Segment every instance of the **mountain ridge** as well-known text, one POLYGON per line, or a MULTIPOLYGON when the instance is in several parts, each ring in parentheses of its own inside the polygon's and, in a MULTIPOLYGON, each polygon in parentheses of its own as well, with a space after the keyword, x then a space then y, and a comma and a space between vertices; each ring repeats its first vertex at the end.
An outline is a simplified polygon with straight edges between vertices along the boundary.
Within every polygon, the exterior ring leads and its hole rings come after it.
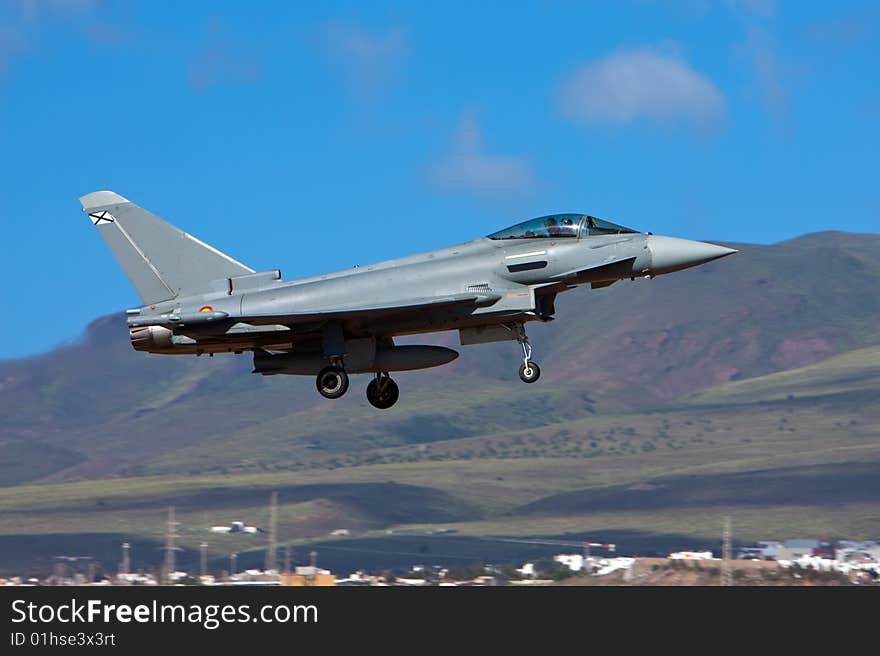
MULTIPOLYGON (((461 358, 442 368, 396 375, 401 388, 400 406, 385 413, 372 410, 362 397, 363 377, 354 377, 351 391, 336 403, 319 398, 309 377, 259 377, 251 374, 250 356, 186 357, 146 355, 132 351, 122 313, 93 320, 79 339, 42 354, 0 362, 0 454, 27 453, 34 476, 19 473, 8 482, 136 474, 182 454, 204 453, 208 444, 224 445, 230 466, 246 462, 249 447, 269 461, 310 462, 316 452, 339 454, 515 431, 602 414, 654 410, 722 384, 806 366, 847 351, 880 343, 880 235, 830 232, 812 234, 770 245, 737 244, 742 252, 724 260, 654 280, 623 281, 602 290, 578 289, 559 296, 557 322, 527 326, 543 376, 538 385, 524 386, 516 379, 517 349, 514 342, 460 348, 461 358), (33 462, 41 450, 54 454, 55 469, 33 462)), ((402 341, 457 345, 454 334, 410 337, 402 341)), ((210 459, 212 468, 224 459, 223 451, 210 459)), ((207 465, 196 460, 191 463, 194 472, 207 465)))

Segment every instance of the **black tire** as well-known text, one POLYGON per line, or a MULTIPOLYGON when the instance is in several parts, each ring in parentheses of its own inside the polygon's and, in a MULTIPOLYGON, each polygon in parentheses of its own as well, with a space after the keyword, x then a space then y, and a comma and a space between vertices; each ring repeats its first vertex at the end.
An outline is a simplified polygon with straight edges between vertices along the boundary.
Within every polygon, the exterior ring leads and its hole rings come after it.
POLYGON ((382 381, 380 389, 380 381, 374 378, 367 386, 366 395, 370 404, 379 409, 387 409, 393 406, 397 401, 399 397, 399 388, 393 379, 387 377, 382 381))
POLYGON ((349 379, 347 373, 341 368, 334 366, 329 366, 322 369, 318 374, 316 378, 316 386, 320 394, 326 398, 331 399, 337 399, 344 395, 348 389, 349 385, 349 379))
POLYGON ((522 381, 526 383, 534 383, 539 379, 541 371, 538 365, 534 362, 530 361, 528 374, 525 363, 519 367, 519 376, 522 381))

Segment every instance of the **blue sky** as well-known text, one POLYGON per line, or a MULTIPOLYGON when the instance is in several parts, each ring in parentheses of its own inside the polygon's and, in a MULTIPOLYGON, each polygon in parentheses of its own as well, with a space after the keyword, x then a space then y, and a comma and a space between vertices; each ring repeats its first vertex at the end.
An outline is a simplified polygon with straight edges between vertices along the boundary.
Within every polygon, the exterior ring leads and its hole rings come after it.
POLYGON ((31 354, 75 338, 92 318, 138 304, 137 297, 76 202, 80 194, 111 188, 258 270, 279 267, 288 279, 401 256, 468 240, 530 217, 557 211, 583 211, 643 230, 688 238, 769 243, 828 228, 876 233, 880 211, 876 162, 880 144, 880 89, 877 82, 880 10, 875 2, 791 2, 766 0, 574 2, 254 2, 244 3, 84 0, 3 0, 0 4, 0 223, 0 270, 6 283, 9 320, 0 322, 0 359, 31 354))

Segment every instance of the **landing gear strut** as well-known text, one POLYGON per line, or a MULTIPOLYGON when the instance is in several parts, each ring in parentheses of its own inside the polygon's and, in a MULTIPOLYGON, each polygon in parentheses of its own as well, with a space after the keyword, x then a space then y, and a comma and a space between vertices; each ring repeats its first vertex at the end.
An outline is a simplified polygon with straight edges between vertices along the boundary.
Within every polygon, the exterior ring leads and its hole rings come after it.
POLYGON ((349 378, 344 369, 338 366, 332 365, 322 369, 318 374, 316 378, 316 385, 320 394, 326 398, 331 399, 337 399, 344 395, 348 389, 349 385, 349 378))
POLYGON ((522 381, 526 383, 534 383, 540 378, 540 369, 536 363, 531 360, 532 349, 525 331, 523 324, 517 324, 515 328, 516 339, 521 346, 523 351, 523 363, 519 369, 519 376, 522 381))
POLYGON ((370 404, 379 409, 387 409, 393 406, 399 398, 399 389, 396 383, 390 377, 387 373, 381 372, 368 384, 366 391, 366 395, 370 404))

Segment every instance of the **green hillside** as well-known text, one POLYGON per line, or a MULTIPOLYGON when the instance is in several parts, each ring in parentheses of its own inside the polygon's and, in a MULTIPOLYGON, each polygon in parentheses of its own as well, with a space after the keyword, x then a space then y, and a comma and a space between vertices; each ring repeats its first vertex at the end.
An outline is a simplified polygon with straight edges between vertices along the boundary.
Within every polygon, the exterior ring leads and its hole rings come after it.
MULTIPOLYGON (((525 386, 516 378, 517 350, 515 342, 461 349, 462 357, 444 368, 398 375, 402 401, 389 412, 376 412, 362 396, 366 377, 355 377, 350 394, 334 403, 318 397, 310 378, 253 376, 249 355, 203 358, 144 355, 131 350, 122 316, 105 317, 94 322, 80 341, 40 356, 0 364, 0 484, 120 475, 257 471, 308 467, 314 461, 362 462, 369 451, 508 433, 610 414, 658 408, 720 384, 811 364, 842 352, 878 343, 880 266, 880 236, 821 233, 771 246, 739 245, 740 255, 656 280, 624 281, 602 290, 579 289, 560 297, 558 321, 529 328, 543 374, 539 385, 525 386), (18 468, 2 467, 3 457, 14 453, 18 468)), ((452 335, 419 337, 432 343, 455 343, 452 335)))
POLYGON ((810 366, 721 385, 693 395, 686 402, 702 405, 722 405, 756 403, 785 400, 799 400, 817 402, 825 402, 832 400, 839 405, 848 400, 857 406, 874 406, 878 411, 877 392, 880 387, 880 347, 870 347, 852 351, 832 357, 810 366))
MULTIPOLYGON (((445 368, 399 375, 401 402, 388 412, 377 412, 362 398, 365 378, 355 377, 350 394, 336 402, 321 399, 309 378, 252 376, 249 357, 179 358, 133 353, 120 315, 96 320, 79 341, 38 357, 0 363, 0 486, 0 573, 22 566, 44 566, 61 552, 93 553, 112 566, 122 538, 137 544, 145 566, 157 562, 166 507, 177 507, 183 548, 190 554, 207 538, 217 560, 234 550, 258 564, 264 537, 214 536, 206 527, 239 519, 264 526, 269 493, 281 493, 280 537, 299 546, 318 544, 343 567, 361 562, 402 562, 425 553, 491 558, 532 552, 484 539, 490 536, 606 536, 637 549, 716 542, 722 514, 732 514, 739 539, 809 536, 880 537, 880 308, 880 236, 822 233, 771 246, 740 245, 741 255, 663 279, 622 282, 604 290, 579 289, 558 299, 558 321, 529 329, 543 373, 540 383, 527 387, 516 379, 516 343, 462 348, 461 358, 445 368), (442 544, 391 534, 455 530, 442 544), (354 536, 327 542, 330 530, 349 528, 354 536)), ((430 343, 452 343, 444 334, 430 343)))

